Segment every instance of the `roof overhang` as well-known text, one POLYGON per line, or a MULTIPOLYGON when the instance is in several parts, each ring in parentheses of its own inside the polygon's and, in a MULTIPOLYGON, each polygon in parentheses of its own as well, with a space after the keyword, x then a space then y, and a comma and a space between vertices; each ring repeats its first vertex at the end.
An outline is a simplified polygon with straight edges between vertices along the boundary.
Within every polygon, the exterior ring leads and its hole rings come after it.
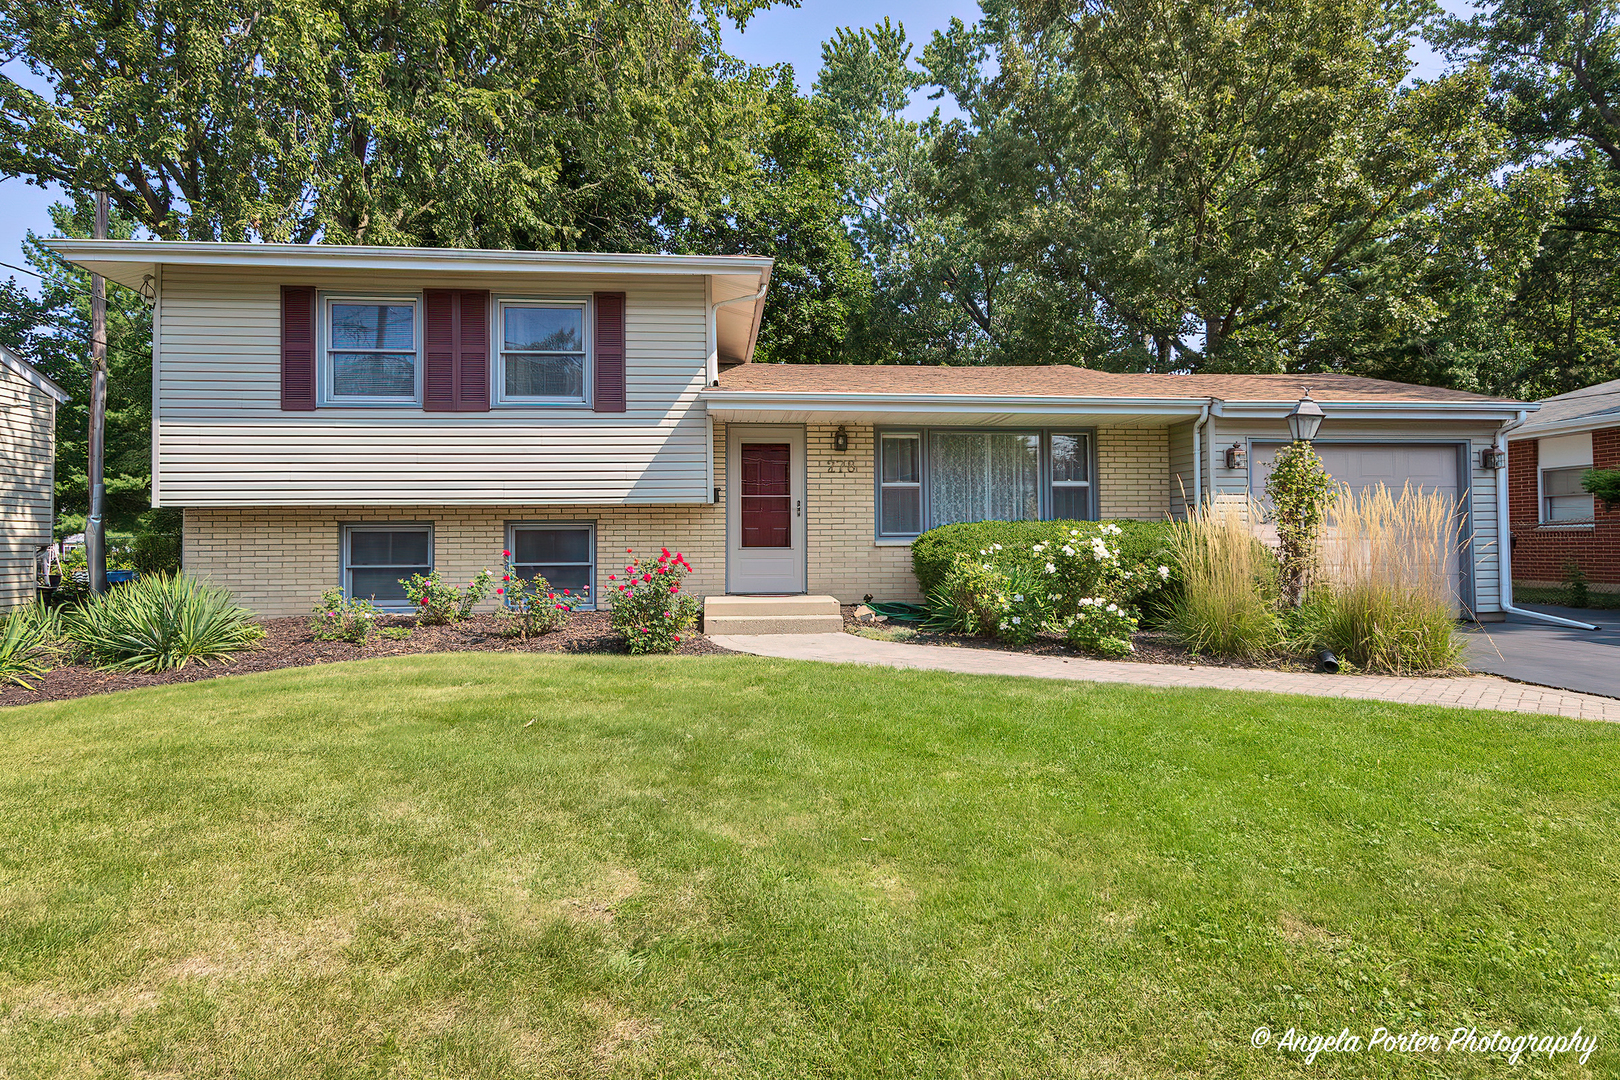
MULTIPOLYGON (((728 421, 770 420, 776 422, 862 422, 885 421, 923 425, 977 424, 1000 425, 1165 426, 1198 417, 1207 406, 1214 414, 1239 419, 1285 419, 1297 401, 1234 402, 1208 398, 1090 397, 829 393, 724 390, 711 388, 702 393, 709 415, 728 421)), ((1514 419, 1530 406, 1518 403, 1483 401, 1412 402, 1408 401, 1326 402, 1321 403, 1328 420, 1465 420, 1498 423, 1514 419)))
MULTIPOLYGON (((68 262, 132 289, 161 280, 160 266, 314 273, 325 270, 399 273, 439 278, 456 275, 516 274, 576 277, 583 275, 708 277, 712 300, 754 296, 768 286, 774 261, 769 257, 602 253, 300 244, 186 242, 142 240, 92 240, 53 238, 43 243, 68 262)), ((762 296, 753 303, 729 305, 716 311, 717 344, 724 362, 744 362, 751 359, 766 301, 762 296)))
POLYGON ((1509 430, 1510 439, 1519 440, 1568 435, 1608 428, 1620 427, 1620 409, 1602 414, 1569 418, 1561 421, 1548 421, 1509 430))
POLYGON ((25 359, 5 346, 0 345, 0 366, 4 366, 61 404, 70 400, 70 396, 52 380, 41 373, 25 359))

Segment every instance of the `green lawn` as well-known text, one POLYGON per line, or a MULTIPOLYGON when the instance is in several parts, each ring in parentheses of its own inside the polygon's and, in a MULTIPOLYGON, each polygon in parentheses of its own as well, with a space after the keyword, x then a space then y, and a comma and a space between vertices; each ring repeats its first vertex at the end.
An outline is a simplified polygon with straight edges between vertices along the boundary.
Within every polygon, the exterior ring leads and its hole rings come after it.
POLYGON ((1620 1067, 1620 730, 1601 724, 1341 701, 905 673, 738 658, 654 659, 456 654, 315 667, 0 711, 0 1075, 309 1077, 700 1076, 1612 1076, 1620 1067), (1478 1027, 1598 1034, 1590 1063, 1359 1053, 1301 1061, 1248 1045, 1258 1025, 1318 1031, 1478 1027))

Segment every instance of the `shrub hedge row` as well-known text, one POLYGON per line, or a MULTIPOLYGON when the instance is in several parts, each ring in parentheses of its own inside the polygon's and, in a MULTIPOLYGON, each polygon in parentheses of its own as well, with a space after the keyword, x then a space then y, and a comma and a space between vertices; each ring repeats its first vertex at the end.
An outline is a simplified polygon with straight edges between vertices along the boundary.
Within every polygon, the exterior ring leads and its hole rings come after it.
POLYGON ((1121 563, 1128 566, 1138 562, 1159 561, 1168 544, 1171 526, 1169 521, 1119 519, 1111 522, 1089 521, 989 521, 941 526, 923 533, 911 544, 913 569, 923 595, 930 595, 949 569, 957 553, 976 553, 998 543, 1008 547, 1027 547, 1036 543, 1071 539, 1070 530, 1078 529, 1082 539, 1090 540, 1106 522, 1116 525, 1123 531, 1110 542, 1119 549, 1121 563))

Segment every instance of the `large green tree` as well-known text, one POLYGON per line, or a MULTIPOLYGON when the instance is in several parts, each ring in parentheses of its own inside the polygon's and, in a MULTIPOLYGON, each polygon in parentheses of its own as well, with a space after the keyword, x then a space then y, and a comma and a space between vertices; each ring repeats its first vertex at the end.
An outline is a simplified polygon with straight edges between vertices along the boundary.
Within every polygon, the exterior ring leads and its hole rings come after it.
POLYGON ((950 90, 967 117, 948 126, 936 146, 939 205, 959 212, 971 231, 1002 256, 1017 341, 1000 342, 1002 356, 1065 360, 1091 358, 1121 367, 1278 369, 1302 364, 1326 325, 1354 323, 1358 308, 1385 310, 1405 304, 1432 252, 1431 222, 1502 198, 1490 178, 1502 161, 1502 132, 1483 117, 1484 74, 1471 68, 1434 82, 1411 84, 1408 52, 1432 8, 1405 0, 1111 0, 986 0, 982 21, 937 35, 924 54, 930 77, 950 90))

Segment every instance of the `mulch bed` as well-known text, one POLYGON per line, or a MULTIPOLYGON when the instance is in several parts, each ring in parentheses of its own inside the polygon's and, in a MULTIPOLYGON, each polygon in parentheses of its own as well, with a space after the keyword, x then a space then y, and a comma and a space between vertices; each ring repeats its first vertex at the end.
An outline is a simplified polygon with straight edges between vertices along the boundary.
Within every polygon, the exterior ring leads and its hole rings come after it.
MULTIPOLYGON (((1106 658, 1127 662, 1196 667, 1210 667, 1310 672, 1314 666, 1292 657, 1268 658, 1264 663, 1252 664, 1232 659, 1200 655, 1190 651, 1175 641, 1172 635, 1165 631, 1143 630, 1133 636, 1134 652, 1126 656, 1106 658)), ((991 639, 960 634, 936 633, 913 627, 918 632, 905 643, 979 649, 1027 654, 1100 659, 1095 656, 1069 647, 1063 637, 1043 633, 1028 645, 1014 645, 991 639)), ((889 629, 907 625, 863 621, 855 616, 857 605, 844 605, 842 609, 846 631, 853 632, 860 629, 889 629)))
MULTIPOLYGON (((0 707, 63 699, 164 684, 191 682, 223 676, 378 657, 447 652, 624 653, 622 642, 609 630, 607 612, 576 612, 565 628, 525 641, 502 635, 507 623, 493 615, 481 615, 447 626, 418 627, 409 617, 390 617, 379 625, 412 627, 409 637, 397 641, 375 635, 367 645, 314 640, 305 617, 270 619, 263 621, 267 633, 256 649, 238 656, 234 664, 188 665, 180 670, 148 674, 110 673, 79 664, 60 666, 37 681, 35 691, 9 685, 0 686, 0 707)), ((695 633, 681 642, 676 655, 726 654, 705 637, 695 633)))

